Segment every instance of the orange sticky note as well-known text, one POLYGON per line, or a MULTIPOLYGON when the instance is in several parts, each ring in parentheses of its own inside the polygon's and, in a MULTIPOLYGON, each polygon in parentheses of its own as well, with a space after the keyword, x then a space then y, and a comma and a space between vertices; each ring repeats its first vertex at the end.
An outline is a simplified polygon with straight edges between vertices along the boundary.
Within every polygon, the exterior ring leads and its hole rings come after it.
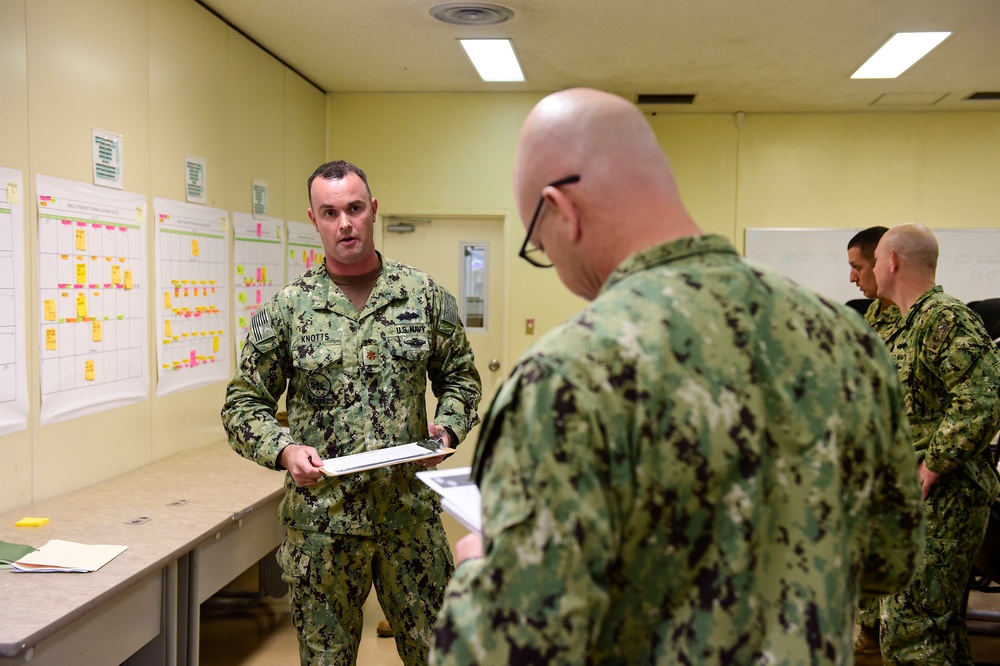
POLYGON ((133 283, 132 271, 126 270, 124 273, 124 289, 132 289, 133 283))
POLYGON ((55 321, 57 316, 56 300, 52 299, 48 299, 44 301, 43 307, 44 315, 43 314, 44 321, 55 321))
POLYGON ((77 318, 82 318, 87 316, 87 302, 85 293, 82 292, 77 294, 76 300, 76 304, 77 318))
POLYGON ((57 333, 55 328, 47 328, 45 331, 45 347, 46 351, 57 351, 57 333))
POLYGON ((94 320, 92 323, 92 342, 98 342, 102 341, 102 321, 98 320, 94 320))
POLYGON ((95 368, 95 360, 85 360, 85 380, 90 381, 94 381, 96 377, 95 368))

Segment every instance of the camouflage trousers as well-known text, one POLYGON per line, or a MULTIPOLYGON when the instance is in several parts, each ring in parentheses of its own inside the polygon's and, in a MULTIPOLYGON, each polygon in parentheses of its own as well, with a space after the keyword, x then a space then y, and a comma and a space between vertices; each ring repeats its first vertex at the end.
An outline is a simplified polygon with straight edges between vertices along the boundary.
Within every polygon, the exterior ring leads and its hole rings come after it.
POLYGON ((960 615, 969 579, 972 560, 982 543, 993 499, 962 472, 943 475, 932 487, 924 506, 927 519, 927 538, 924 554, 911 585, 900 592, 880 598, 880 642, 884 663, 893 665, 916 664, 923 666, 973 666, 965 621, 960 615))
POLYGON ((397 532, 368 537, 300 531, 289 528, 276 556, 289 587, 293 624, 298 632, 301 664, 312 666, 348 666, 356 663, 363 622, 363 606, 374 583, 379 602, 394 632, 397 650, 406 666, 426 665, 433 636, 433 626, 444 599, 444 591, 454 569, 454 560, 440 519, 436 518, 397 532))

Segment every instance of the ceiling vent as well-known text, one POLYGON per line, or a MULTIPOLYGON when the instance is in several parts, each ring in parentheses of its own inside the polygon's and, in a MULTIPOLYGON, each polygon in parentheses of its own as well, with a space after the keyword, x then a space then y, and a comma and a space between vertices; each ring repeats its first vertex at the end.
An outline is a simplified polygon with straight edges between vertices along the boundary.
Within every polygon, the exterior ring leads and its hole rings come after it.
POLYGON ((641 105, 645 104, 664 105, 688 105, 693 104, 696 94, 638 94, 636 103, 641 105))
POLYGON ((430 11, 431 15, 438 20, 447 23, 466 26, 492 25, 504 22, 514 16, 513 11, 505 7, 483 3, 447 3, 433 7, 430 11))
POLYGON ((965 98, 965 101, 984 100, 1000 100, 1000 91, 987 91, 983 92, 977 92, 972 94, 965 98))

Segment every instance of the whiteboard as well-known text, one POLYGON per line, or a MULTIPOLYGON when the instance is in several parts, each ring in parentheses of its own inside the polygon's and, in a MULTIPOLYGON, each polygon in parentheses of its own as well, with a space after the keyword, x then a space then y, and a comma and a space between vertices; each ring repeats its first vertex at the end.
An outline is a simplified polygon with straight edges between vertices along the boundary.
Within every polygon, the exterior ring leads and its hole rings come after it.
MULTIPOLYGON (((842 303, 864 297, 860 290, 848 281, 850 269, 847 257, 847 243, 861 229, 808 229, 750 228, 745 231, 745 256, 752 261, 764 265, 829 298, 842 303)), ((933 229, 939 245, 937 281, 947 293, 965 302, 1000 297, 1000 229, 933 229)))

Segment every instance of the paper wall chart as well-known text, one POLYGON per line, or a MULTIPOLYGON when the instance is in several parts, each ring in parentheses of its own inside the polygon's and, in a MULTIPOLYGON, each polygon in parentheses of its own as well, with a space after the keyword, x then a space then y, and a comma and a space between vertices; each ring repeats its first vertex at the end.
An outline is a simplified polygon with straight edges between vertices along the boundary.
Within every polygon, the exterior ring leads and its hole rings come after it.
POLYGON ((324 252, 319 234, 311 223, 306 223, 295 221, 288 221, 287 248, 288 267, 286 283, 295 279, 316 265, 324 263, 324 252))
POLYGON ((28 395, 26 357, 26 333, 28 325, 25 312, 24 234, 23 183, 21 172, 0 167, 0 435, 27 429, 28 395))
POLYGON ((156 223, 156 326, 158 382, 156 390, 159 396, 230 378, 227 286, 228 214, 224 210, 154 197, 154 212, 156 223))
POLYGON ((237 328, 235 343, 236 358, 238 359, 245 341, 251 317, 266 301, 284 286, 284 221, 274 218, 256 219, 249 214, 233 212, 234 238, 234 311, 237 328))
POLYGON ((40 175, 35 178, 38 210, 40 387, 42 395, 40 421, 43 425, 147 399, 148 391, 147 301, 146 268, 146 199, 141 195, 40 175))

